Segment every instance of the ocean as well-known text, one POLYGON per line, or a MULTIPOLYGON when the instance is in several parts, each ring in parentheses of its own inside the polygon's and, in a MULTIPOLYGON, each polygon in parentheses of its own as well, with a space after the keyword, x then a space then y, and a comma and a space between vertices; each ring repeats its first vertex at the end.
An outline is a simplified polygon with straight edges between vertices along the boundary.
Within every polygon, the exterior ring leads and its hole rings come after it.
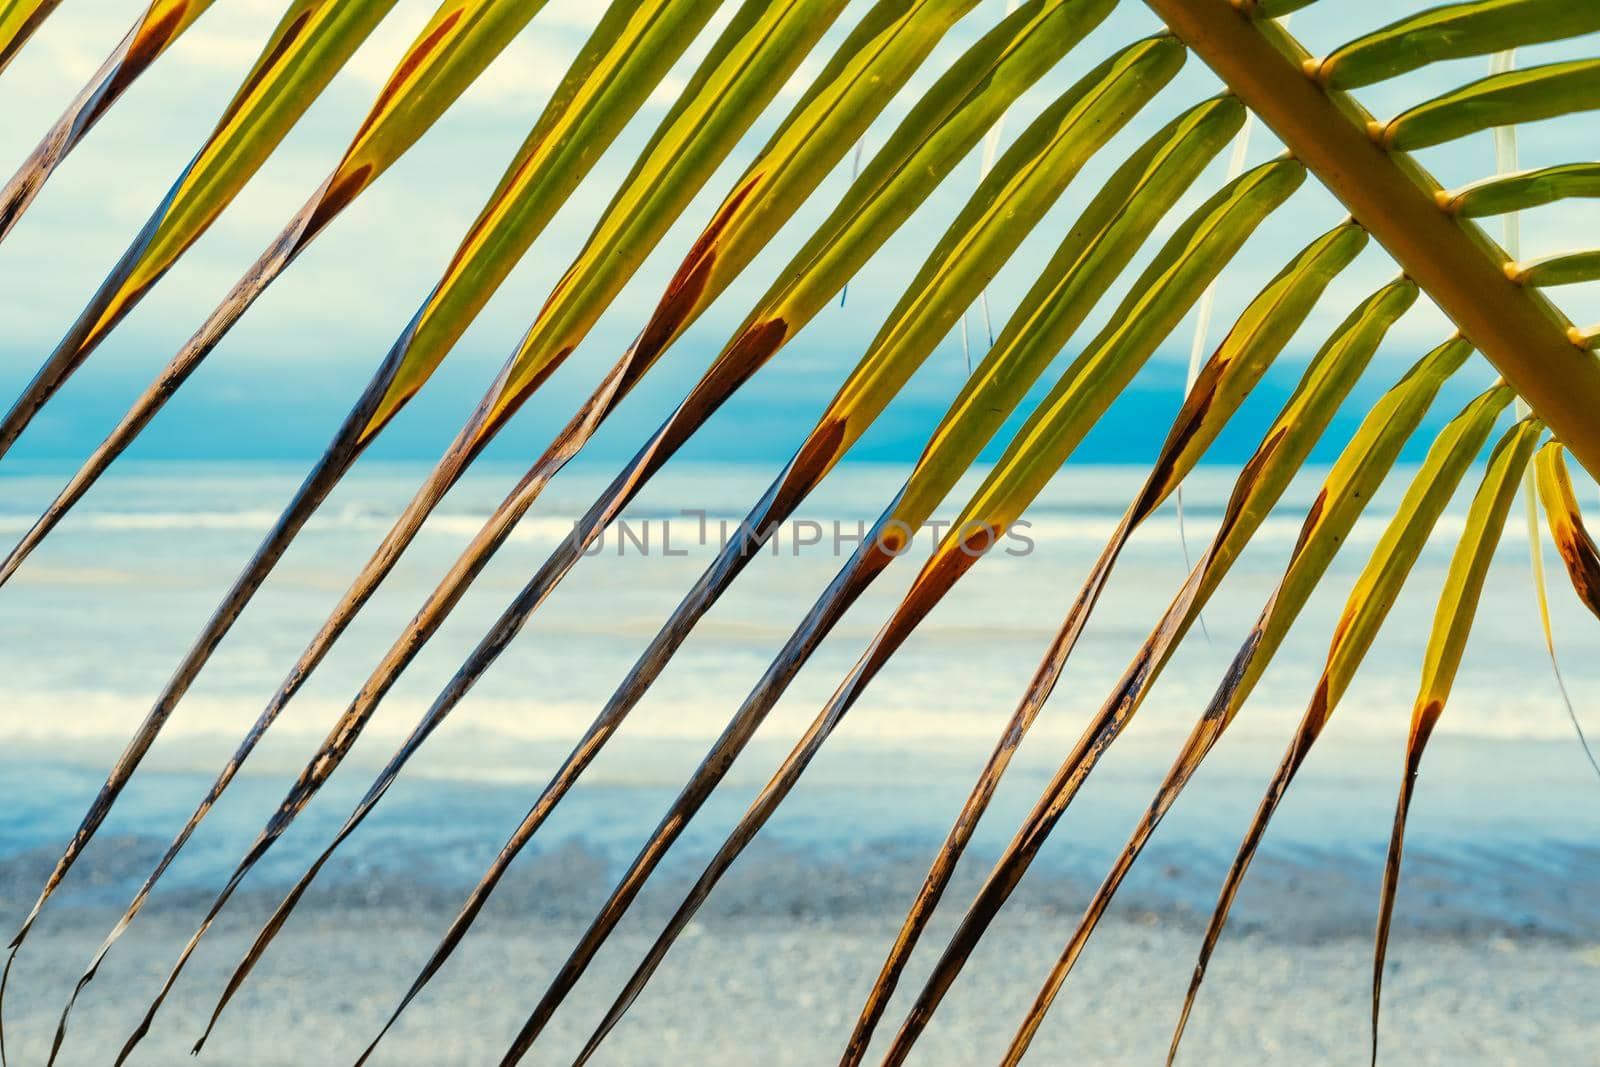
MULTIPOLYGON (((731 880, 722 914, 813 914, 824 933, 856 911, 880 912, 887 937, 1078 588, 1143 476, 1133 468, 1068 466, 1035 505, 1017 539, 976 565, 873 684, 743 862, 746 883, 731 880)), ((0 592, 6 699, 0 705, 0 915, 14 924, 142 714, 302 474, 296 464, 131 462, 118 466, 0 592)), ((776 471, 753 465, 686 465, 666 470, 627 512, 630 540, 610 535, 573 573, 411 764, 375 814, 332 862, 308 902, 354 907, 351 935, 389 904, 447 916, 712 553, 720 522, 735 523, 776 471)), ((1600 867, 1600 785, 1578 746, 1543 647, 1520 508, 1495 563, 1466 662, 1427 758, 1408 836, 1408 873, 1396 930, 1589 946, 1600 942, 1591 889, 1600 867)), ((874 519, 908 473, 902 465, 848 464, 836 472, 707 618, 537 839, 501 892, 544 915, 575 922, 630 857, 782 642, 843 561, 831 541, 874 519)), ((80 866, 68 879, 27 951, 46 955, 50 921, 103 929, 171 836, 426 470, 416 463, 359 466, 300 537, 183 702, 80 866)), ((1274 824, 1238 909, 1240 928, 1305 944, 1311 935, 1368 940, 1426 633, 1471 485, 1457 499, 1274 824)), ((1224 868, 1313 689, 1337 612, 1411 473, 1400 469, 1371 506, 1246 709, 1159 832, 1115 910, 1190 925, 1208 913, 1224 868)), ((1120 846, 1281 573, 1322 470, 1298 480, 1053 837, 1021 899, 1054 903, 1051 943, 1120 846)), ((230 870, 332 719, 520 470, 493 464, 474 470, 449 497, 390 579, 288 710, 168 876, 151 912, 181 928, 230 870)), ((999 791, 945 910, 959 909, 1124 667, 1216 527, 1234 472, 1208 466, 1186 484, 1182 530, 1171 502, 1135 536, 1058 688, 999 791)), ((266 901, 294 880, 487 627, 613 473, 599 465, 564 471, 388 699, 331 784, 246 884, 266 901)), ((681 889, 838 684, 907 586, 932 542, 926 533, 855 607, 808 665, 675 852, 663 878, 681 889)), ((1577 714, 1600 736, 1595 620, 1579 607, 1553 554, 1548 557, 1555 632, 1577 714)), ((0 501, 0 537, 20 537, 68 472, 18 464, 0 501)), ((182 942, 126 950, 155 971, 182 942)), ((941 517, 952 519, 982 471, 953 493, 941 517)), ((248 931, 238 927, 213 962, 220 968, 248 931)), ((38 984, 40 1005, 67 991, 38 984)))

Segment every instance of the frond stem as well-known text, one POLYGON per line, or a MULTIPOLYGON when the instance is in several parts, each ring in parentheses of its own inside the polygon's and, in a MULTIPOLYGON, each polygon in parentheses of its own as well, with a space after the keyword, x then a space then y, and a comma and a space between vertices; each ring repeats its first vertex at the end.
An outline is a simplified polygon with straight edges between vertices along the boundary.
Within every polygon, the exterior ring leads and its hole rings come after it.
POLYGON ((1144 0, 1176 36, 1183 40, 1332 192, 1497 369, 1594 477, 1600 474, 1600 361, 1573 342, 1572 323, 1536 289, 1516 284, 1505 275, 1506 253, 1470 220, 1451 218, 1436 205, 1437 183, 1406 154, 1382 148, 1367 131, 1382 128, 1348 95, 1326 89, 1305 74, 1306 52, 1275 24, 1252 19, 1226 0, 1144 0))

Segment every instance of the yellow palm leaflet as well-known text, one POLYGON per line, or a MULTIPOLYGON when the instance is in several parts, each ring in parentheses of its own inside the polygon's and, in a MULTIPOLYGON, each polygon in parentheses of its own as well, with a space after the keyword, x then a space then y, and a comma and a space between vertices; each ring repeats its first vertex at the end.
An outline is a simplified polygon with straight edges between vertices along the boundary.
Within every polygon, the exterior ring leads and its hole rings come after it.
POLYGON ((178 258, 203 233, 262 164, 358 46, 391 8, 395 0, 294 0, 210 136, 50 356, 0 423, 0 455, 7 451, 41 407, 178 258))
POLYGON ((859 1063, 904 968, 1015 753, 1053 689, 1129 537, 1179 485, 1307 317, 1335 276, 1346 269, 1366 243, 1365 231, 1347 222, 1314 242, 1284 269, 1247 309, 1199 373, 1143 487, 1135 497, 1080 590, 1056 636, 936 856, 862 1010, 845 1054, 845 1063, 859 1063))
POLYGON ((1585 251, 1555 254, 1528 261, 1510 264, 1506 268, 1508 275, 1520 284, 1538 286, 1554 286, 1586 282, 1600 279, 1600 250, 1585 251))
MULTIPOLYGON (((799 453, 809 457, 817 480, 882 409, 999 266, 1008 257, 1085 160, 1144 104, 1179 69, 1183 56, 1168 38, 1140 43, 1087 76, 1021 136, 953 224, 840 393, 840 408, 831 410, 799 453), (860 425, 845 435, 836 431, 846 397, 860 425), (864 394, 858 383, 874 382, 873 391, 864 394)), ((453 708, 466 687, 458 682, 450 687, 402 745, 334 841, 291 892, 240 965, 228 989, 236 989, 327 858, 373 808, 411 756, 453 708)), ((783 479, 785 508, 792 510, 804 494, 796 484, 783 479)), ((369 681, 367 694, 381 694, 396 677, 392 672, 369 681)), ((350 711, 356 725, 373 709, 375 697, 366 697, 350 711)), ((408 658, 415 651, 416 638, 409 633, 396 648, 408 658)), ((579 746, 586 760, 597 751, 600 742, 592 737, 579 746)), ((768 518, 767 532, 789 512, 780 509, 768 518)), ((430 636, 438 622, 431 620, 421 636, 430 636)), ((475 662, 474 670, 482 671, 490 661, 475 662)))
MULTIPOLYGON (((1235 484, 1217 532, 1187 580, 1058 770, 1013 843, 1007 848, 944 951, 895 1040, 892 1055, 903 1059, 960 971, 971 950, 1025 872, 1037 851, 1105 750, 1132 717, 1205 604, 1285 490, 1371 358, 1387 330, 1415 299, 1416 288, 1398 281, 1371 296, 1347 318, 1319 350, 1235 484)), ((1030 691, 1023 700, 1041 700, 1047 694, 1030 691)))
POLYGON ((1324 83, 1340 90, 1368 85, 1438 62, 1505 51, 1524 46, 1571 37, 1600 30, 1600 7, 1563 0, 1468 0, 1431 9, 1406 17, 1338 48, 1319 64, 1317 74, 1324 83))
MULTIPOLYGON (((1361 515, 1392 468, 1404 444, 1418 426, 1448 374, 1467 357, 1468 345, 1447 345, 1429 354, 1370 410, 1332 468, 1307 515, 1286 570, 1253 629, 1242 644, 1210 704, 1194 728, 1106 878, 1091 899, 1078 926, 1026 1016, 1003 1063, 1018 1062, 1131 866, 1199 765, 1231 723, 1361 515)), ((1335 666, 1341 689, 1356 661, 1342 658, 1335 666)), ((1507 401, 1503 392, 1491 391, 1489 405, 1507 401)), ((1362 637, 1353 633, 1352 653, 1362 637)))
MULTIPOLYGON (((1600 557, 1585 527, 1565 464, 1563 446, 1553 439, 1541 449, 1524 477, 1525 498, 1530 529, 1537 531, 1537 498, 1544 501, 1552 536, 1580 601, 1600 618, 1600 557)), ((1544 639, 1562 701, 1579 743, 1592 769, 1600 776, 1600 761, 1590 744, 1560 671, 1551 621, 1541 553, 1536 551, 1534 558, 1536 590, 1544 639)))
POLYGON ((405 53, 336 168, 141 395, 0 566, 0 583, 6 581, 210 354, 254 302, 340 212, 416 142, 543 5, 543 0, 477 0, 471 3, 447 0, 405 53))
POLYGON ((1569 198, 1600 198, 1600 163, 1572 163, 1488 178, 1450 193, 1442 191, 1436 196, 1440 206, 1448 212, 1467 218, 1501 215, 1542 206, 1569 198))
POLYGON ((1553 539, 1565 565, 1578 599, 1600 619, 1600 553, 1583 520, 1565 461, 1563 447, 1555 440, 1542 447, 1537 454, 1536 467, 1538 491, 1553 539))
MULTIPOLYGON (((1271 782, 1225 879, 1217 905, 1204 935, 1198 960, 1169 1050, 1168 1063, 1172 1063, 1205 972, 1243 879, 1264 836, 1266 826, 1345 691, 1465 473, 1481 451, 1497 419, 1510 402, 1512 394, 1506 386, 1497 386, 1473 401, 1439 433, 1353 589, 1336 628, 1325 667, 1306 712, 1271 782)), ((1466 346, 1459 339, 1450 345, 1466 346)))
MULTIPOLYGON (((1241 112, 1233 102, 1219 99, 1193 110, 1150 139, 1101 189, 1023 305, 1033 310, 1016 315, 975 377, 977 403, 952 409, 945 419, 994 415, 991 434, 1047 362, 1167 209, 1236 130, 1241 112), (1064 288, 1061 278, 1071 268, 1075 284, 1064 288), (1046 306, 1054 316, 1037 315, 1046 306)), ((451 954, 508 867, 619 726, 701 616, 739 574, 758 546, 743 533, 754 534, 773 502, 770 490, 649 646, 548 785, 477 886, 391 1019, 391 1023, 451 954)), ((751 695, 693 785, 680 799, 547 991, 536 1016, 550 1013, 587 961, 719 775, 713 768, 725 768, 782 690, 774 683, 751 695)), ((805 629, 808 651, 880 568, 868 562, 887 558, 859 551, 831 591, 829 618, 805 629)), ((390 766, 396 769, 459 697, 460 685, 442 696, 390 766)), ((963 448, 969 464, 983 446, 976 436, 952 435, 940 437, 939 456, 963 448)), ((389 770, 340 832, 352 830, 379 797, 389 776, 389 770)), ((959 478, 960 464, 919 464, 929 477, 959 478)), ((488 659, 475 656, 468 669, 482 670, 488 659)))
MULTIPOLYGON (((759 523, 763 539, 837 460, 945 333, 960 312, 1037 221, 1084 160, 1120 127, 1176 70, 1183 58, 1165 38, 1142 42, 1092 73, 1043 114, 998 164, 940 243, 815 431, 799 451, 799 456, 764 498, 765 516, 759 523), (837 431, 847 399, 858 426, 843 434, 837 431), (795 471, 806 462, 812 478, 806 485, 795 471), (874 382, 873 390, 863 392, 860 382, 874 382)), ((370 812, 409 759, 455 705, 465 687, 453 683, 397 752, 335 839, 286 898, 240 966, 230 991, 253 965, 325 861, 370 812)), ((529 819, 528 836, 620 724, 633 703, 619 692, 560 771, 529 819)), ((725 565, 713 565, 718 590, 703 589, 695 599, 707 606, 737 574, 751 553, 734 553, 738 558, 725 565)), ((664 629, 680 640, 690 625, 679 616, 664 629)), ((432 965, 400 1007, 401 1011, 433 971, 432 965)), ((662 664, 671 652, 662 647, 648 657, 662 664)), ((519 845, 502 850, 500 859, 508 863, 519 845)), ((454 943, 448 940, 437 960, 441 962, 454 943)), ((644 687, 636 682, 624 688, 634 694, 644 687)))
MULTIPOLYGON (((214 0, 155 0, 60 117, 16 173, 0 191, 0 241, 4 240, 51 174, 125 90, 212 4, 214 0)), ((4 68, 6 28, 0 28, 0 68, 4 68)), ((9 25, 8 15, 0 15, 0 27, 9 25)))
POLYGON ((294 233, 295 247, 301 247, 414 144, 542 8, 545 0, 445 0, 397 64, 339 163, 320 190, 302 210, 303 228, 294 233))
MULTIPOLYGON (((1283 203, 1302 181, 1304 171, 1294 162, 1281 159, 1252 170, 1214 195, 1180 226, 1133 285, 1128 297, 1024 424, 989 477, 926 564, 895 611, 713 857, 591 1037, 579 1062, 588 1057, 621 1019, 716 884, 797 783, 809 763, 884 664, 947 591, 992 546, 1012 523, 982 528, 987 538, 974 537, 973 513, 999 498, 1020 513, 1044 485, 1030 474, 1047 466, 1056 470, 1263 219, 1283 203)), ((878 550, 894 556, 907 548, 903 532, 891 529, 878 541, 878 550)), ((513 1057, 525 1049, 526 1027, 512 1048, 513 1057)))
POLYGON ((1514 125, 1594 109, 1600 101, 1600 59, 1587 59, 1519 69, 1488 77, 1407 110, 1389 122, 1382 132, 1383 144, 1393 149, 1410 150, 1436 145, 1493 127, 1514 125))
POLYGON ((38 28, 59 5, 62 0, 0 0, 0 72, 2 72, 38 28))
POLYGON ((1469 509, 1464 530, 1449 565, 1424 658, 1422 676, 1409 731, 1395 819, 1386 857, 1375 942, 1371 1011, 1373 1059, 1376 1063, 1381 988, 1392 914, 1398 886, 1407 817, 1423 752, 1442 714, 1465 650, 1488 570, 1523 475, 1544 427, 1531 417, 1512 426, 1497 444, 1479 489, 1469 509))
MULTIPOLYGON (((441 357, 536 234, 595 161, 598 146, 613 138, 643 102, 710 14, 701 0, 655 0, 647 6, 624 0, 612 8, 578 56, 451 265, 399 345, 412 340, 441 357), (434 324, 420 331, 417 322, 434 324)), ((61 858, 36 907, 50 895, 105 816, 176 705, 289 542, 355 457, 348 444, 367 423, 364 416, 350 420, 343 449, 340 441, 301 490, 249 566, 232 587, 150 710, 61 858)), ((0 569, 0 579, 7 577, 154 413, 155 407, 136 407, 63 492, 0 569)), ((77 987, 79 992, 193 830, 225 788, 282 703, 261 718, 108 937, 77 987)), ((177 385, 162 378, 151 389, 177 385)), ((373 395, 382 395, 382 380, 373 395)))

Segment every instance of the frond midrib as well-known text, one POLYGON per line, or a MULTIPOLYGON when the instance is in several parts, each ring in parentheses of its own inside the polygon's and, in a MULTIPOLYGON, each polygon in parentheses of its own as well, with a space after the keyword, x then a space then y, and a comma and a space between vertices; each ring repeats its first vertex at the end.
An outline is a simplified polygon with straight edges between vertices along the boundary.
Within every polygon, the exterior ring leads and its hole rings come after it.
POLYGON ((1594 477, 1600 472, 1600 358, 1574 344, 1572 323, 1538 290, 1515 283, 1505 274, 1506 254, 1471 220, 1450 217, 1436 205, 1437 183, 1407 155, 1382 149, 1367 132, 1371 117, 1349 95, 1325 89, 1303 73, 1304 50, 1273 23, 1253 20, 1225 0, 1144 0, 1176 35, 1266 123, 1301 162, 1337 197, 1507 380, 1594 477))

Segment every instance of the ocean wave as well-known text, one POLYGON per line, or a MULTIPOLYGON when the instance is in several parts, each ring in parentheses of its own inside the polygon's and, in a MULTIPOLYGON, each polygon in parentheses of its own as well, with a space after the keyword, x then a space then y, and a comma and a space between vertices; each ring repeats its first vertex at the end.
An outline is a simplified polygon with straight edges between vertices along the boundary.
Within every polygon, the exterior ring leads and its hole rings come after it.
MULTIPOLYGON (((0 744, 99 752, 126 739, 145 709, 143 702, 127 694, 93 690, 15 693, 0 714, 0 744)), ((914 692, 867 699, 840 728, 839 743, 898 748, 910 754, 921 747, 987 749, 1014 706, 1014 697, 974 703, 979 710, 929 709, 914 692)), ((486 766, 495 763, 497 743, 567 743, 581 735, 599 709, 597 702, 528 700, 498 696, 462 705, 447 724, 448 731, 482 753, 486 766)), ((1488 706, 1464 697, 1453 706, 1440 733, 1473 741, 1570 741, 1572 727, 1557 703, 1534 695, 1488 706)), ((733 704, 726 700, 653 700, 624 725, 625 736, 640 742, 708 742, 724 728, 733 704)), ((180 747, 201 739, 210 754, 221 750, 213 742, 237 737, 261 710, 262 699, 197 697, 183 704, 164 730, 163 739, 180 747)), ((1335 716, 1340 738, 1395 738, 1410 706, 1394 687, 1395 699, 1370 699, 1340 707, 1335 716)), ((1187 691, 1166 694, 1161 707, 1147 710, 1135 726, 1142 737, 1175 738, 1185 735, 1204 702, 1201 687, 1184 687, 1187 691)), ((344 709, 343 701, 309 700, 294 703, 272 735, 302 753, 344 709)), ((1298 719, 1304 706, 1275 691, 1248 705, 1233 729, 1239 736, 1280 736, 1284 723, 1298 719)), ((405 737, 425 709, 423 700, 403 700, 384 705, 365 731, 380 749, 405 737)), ((1048 708, 1030 734, 1037 743, 1054 750, 1075 738, 1084 725, 1083 712, 1048 708)), ((784 718, 784 731, 809 718, 810 710, 797 709, 784 718)))

